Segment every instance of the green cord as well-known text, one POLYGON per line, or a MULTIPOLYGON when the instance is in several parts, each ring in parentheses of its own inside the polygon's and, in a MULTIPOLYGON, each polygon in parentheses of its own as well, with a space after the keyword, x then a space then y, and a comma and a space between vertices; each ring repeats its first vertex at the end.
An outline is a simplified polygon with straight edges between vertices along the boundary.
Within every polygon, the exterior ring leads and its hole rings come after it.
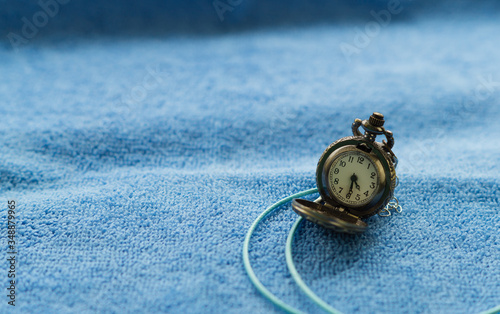
MULTIPOLYGON (((259 215, 249 229, 244 240, 243 249, 243 260, 245 269, 249 278, 254 285, 263 295, 266 298, 280 308, 285 311, 296 314, 302 313, 301 311, 292 307, 285 303, 274 295, 268 290, 264 286, 258 279, 250 264, 249 255, 249 245, 252 235, 259 223, 278 207, 296 198, 312 194, 317 193, 319 189, 315 188, 297 193, 283 199, 272 205, 259 215)), ((303 219, 300 217, 293 225, 288 235, 287 239, 285 252, 287 265, 292 276, 292 277, 304 293, 316 304, 327 312, 337 314, 342 314, 339 311, 331 307, 325 302, 312 292, 302 279, 297 271, 293 261, 292 250, 293 238, 299 226, 303 219)), ((479 314, 500 314, 500 305, 485 311, 479 314)))
MULTIPOLYGON (((315 294, 313 292, 305 283, 302 279, 297 271, 293 261, 292 248, 293 243, 293 239, 298 228, 303 219, 302 217, 299 217, 294 224, 289 232, 286 244, 286 248, 285 252, 287 265, 292 277, 296 283, 305 294, 316 304, 327 312, 334 314, 342 314, 341 312, 335 309, 330 306, 315 294)), ((500 314, 500 305, 496 307, 480 313, 481 314, 500 314)))
POLYGON ((285 198, 272 205, 259 215, 257 219, 253 223, 247 233, 244 241, 243 248, 243 260, 245 269, 249 278, 257 289, 263 294, 263 296, 280 308, 290 313, 303 313, 300 311, 290 306, 279 299, 268 290, 264 286, 258 279, 253 270, 250 263, 249 256, 249 245, 251 237, 258 224, 270 213, 275 209, 280 206, 284 204, 289 202, 295 198, 297 198, 318 192, 317 188, 314 188, 300 192, 285 198))
POLYGON ((303 219, 302 217, 299 217, 294 224, 289 232, 286 244, 286 248, 285 252, 287 265, 292 277, 301 290, 315 303, 323 309, 328 312, 334 314, 342 314, 341 312, 335 309, 330 306, 315 294, 313 292, 305 283, 302 279, 297 271, 293 261, 292 250, 293 238, 299 226, 303 219))
POLYGON ((481 313, 479 314, 496 314, 500 313, 500 305, 498 306, 497 306, 481 313))

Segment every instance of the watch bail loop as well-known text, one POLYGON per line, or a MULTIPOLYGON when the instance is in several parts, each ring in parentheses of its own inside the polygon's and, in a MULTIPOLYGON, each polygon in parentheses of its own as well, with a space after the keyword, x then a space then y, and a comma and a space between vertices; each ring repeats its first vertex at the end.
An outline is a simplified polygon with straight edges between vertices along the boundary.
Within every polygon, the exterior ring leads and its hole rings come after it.
POLYGON ((394 142, 393 133, 390 131, 385 129, 383 126, 385 122, 383 114, 378 112, 374 112, 367 120, 356 119, 352 125, 352 131, 354 136, 364 136, 368 141, 374 142, 377 135, 385 134, 387 141, 381 142, 390 150, 394 146, 394 142), (359 130, 360 125, 365 131, 364 135, 359 130))

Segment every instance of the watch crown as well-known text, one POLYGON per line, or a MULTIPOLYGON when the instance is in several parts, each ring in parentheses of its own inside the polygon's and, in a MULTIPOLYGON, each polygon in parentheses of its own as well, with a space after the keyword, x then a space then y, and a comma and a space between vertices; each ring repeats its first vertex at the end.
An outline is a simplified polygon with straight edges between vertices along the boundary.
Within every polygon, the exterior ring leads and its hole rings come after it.
POLYGON ((385 122, 383 114, 376 112, 375 112, 370 116, 369 121, 369 122, 372 126, 379 127, 383 126, 385 122))

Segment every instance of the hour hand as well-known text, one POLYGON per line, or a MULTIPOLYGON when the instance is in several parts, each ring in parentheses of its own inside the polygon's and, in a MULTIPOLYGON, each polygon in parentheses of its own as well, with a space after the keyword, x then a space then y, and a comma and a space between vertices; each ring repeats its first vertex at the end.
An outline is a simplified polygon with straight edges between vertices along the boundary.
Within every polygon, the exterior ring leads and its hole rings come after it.
POLYGON ((354 182, 356 186, 357 189, 360 190, 360 187, 357 182, 358 181, 354 182))

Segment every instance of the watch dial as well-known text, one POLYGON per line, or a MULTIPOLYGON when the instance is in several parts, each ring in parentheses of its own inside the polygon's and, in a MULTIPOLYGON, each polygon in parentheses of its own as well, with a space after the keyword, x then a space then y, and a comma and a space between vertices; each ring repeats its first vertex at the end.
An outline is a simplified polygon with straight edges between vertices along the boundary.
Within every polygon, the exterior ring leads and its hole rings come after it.
POLYGON ((334 198, 342 204, 350 206, 362 206, 367 204, 374 198, 379 187, 379 174, 374 162, 367 154, 357 151, 351 151, 340 154, 334 161, 329 171, 328 178, 330 189, 333 193, 334 198))

